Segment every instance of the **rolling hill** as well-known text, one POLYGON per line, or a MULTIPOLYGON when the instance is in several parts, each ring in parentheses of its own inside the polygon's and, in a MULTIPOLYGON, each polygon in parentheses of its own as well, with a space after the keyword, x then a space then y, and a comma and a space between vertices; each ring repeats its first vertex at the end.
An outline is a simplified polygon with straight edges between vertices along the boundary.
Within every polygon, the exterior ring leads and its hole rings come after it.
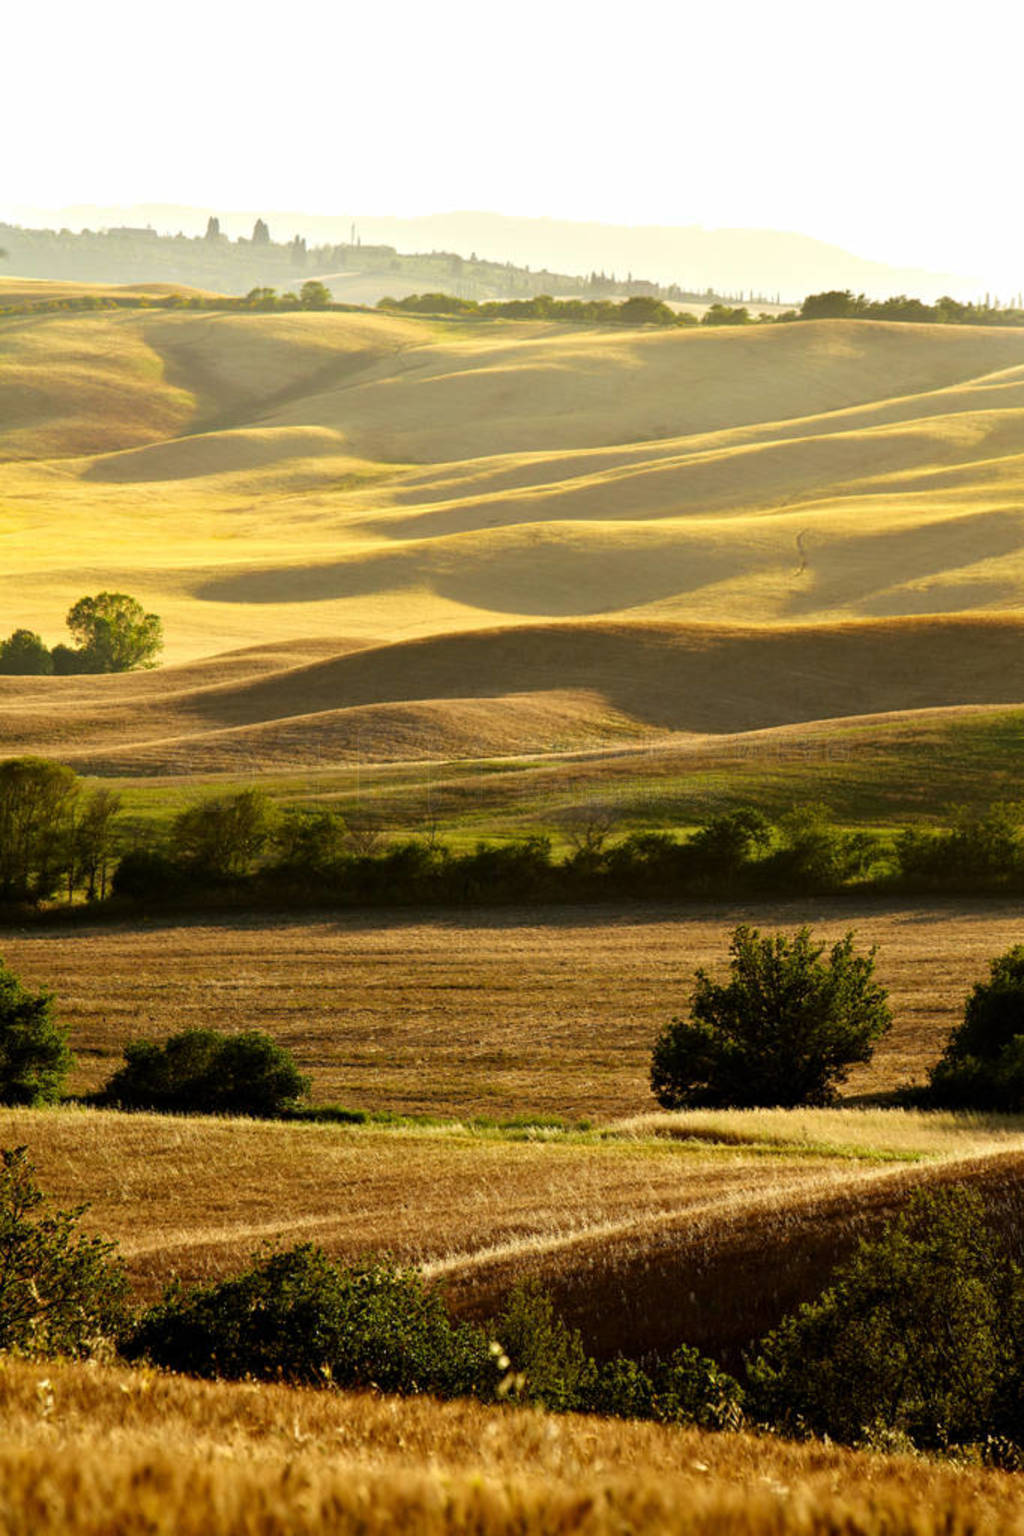
POLYGON ((0 630, 26 624, 56 643, 63 613, 83 591, 127 589, 164 617, 169 665, 150 677, 0 681, 2 748, 56 752, 102 771, 169 771, 184 760, 214 771, 242 761, 281 764, 370 757, 463 757, 732 733, 880 712, 1016 702, 1024 697, 1019 610, 1024 584, 1024 332, 1009 330, 836 321, 688 332, 624 331, 527 322, 455 322, 367 313, 250 314, 131 309, 0 318, 0 630))

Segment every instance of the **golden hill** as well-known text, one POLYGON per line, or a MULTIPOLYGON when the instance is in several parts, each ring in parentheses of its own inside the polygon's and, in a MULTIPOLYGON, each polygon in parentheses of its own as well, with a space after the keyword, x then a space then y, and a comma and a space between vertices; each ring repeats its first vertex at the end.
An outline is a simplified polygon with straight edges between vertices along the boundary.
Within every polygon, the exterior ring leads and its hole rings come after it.
POLYGON ((168 743, 183 741, 213 767, 241 758, 296 763, 312 748, 344 760, 355 736, 376 756, 444 756, 597 745, 635 734, 744 730, 824 717, 1024 698, 1014 654, 1024 573, 1024 331, 839 321, 692 332, 615 331, 535 323, 452 323, 371 313, 261 314, 148 309, 0 317, 0 632, 25 624, 55 644, 71 601, 104 587, 130 591, 163 616, 172 665, 253 647, 314 646, 312 667, 232 657, 218 681, 168 667, 157 681, 3 683, 5 747, 63 748, 86 761, 123 749, 141 766, 167 767, 168 743))
POLYGON ((1024 619, 962 616, 805 626, 731 627, 672 624, 543 624, 458 633, 380 646, 323 642, 256 648, 200 662, 118 677, 0 678, 0 753, 58 755, 85 770, 131 774, 219 770, 427 758, 436 759, 618 747, 631 741, 673 752, 692 751, 702 738, 765 731, 823 720, 1011 703, 1024 697, 1024 619))

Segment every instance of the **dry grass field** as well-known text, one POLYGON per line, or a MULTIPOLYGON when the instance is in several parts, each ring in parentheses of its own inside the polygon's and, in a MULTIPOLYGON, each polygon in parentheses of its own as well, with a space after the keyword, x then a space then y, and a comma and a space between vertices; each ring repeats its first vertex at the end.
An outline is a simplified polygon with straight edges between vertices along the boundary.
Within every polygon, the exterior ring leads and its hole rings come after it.
POLYGON ((653 1040, 670 1017, 686 1010, 697 966, 725 972, 729 933, 737 923, 790 931, 805 924, 829 941, 852 929, 860 946, 878 945, 878 973, 889 990, 895 1023, 870 1064, 852 1073, 846 1093, 857 1102, 921 1079, 940 1054, 974 981, 986 976, 989 960, 1023 938, 1018 902, 937 902, 895 908, 873 901, 811 899, 736 907, 605 906, 422 915, 398 913, 236 917, 5 932, 0 953, 27 985, 52 987, 80 1063, 71 1084, 79 1092, 98 1088, 118 1062, 126 1038, 163 1035, 191 1026, 266 1030, 288 1047, 314 1081, 314 1099, 361 1109, 463 1116, 543 1115, 606 1120, 653 1108, 646 1077, 653 1040))
POLYGON ((0 1403, 5 1429, 0 1455, 0 1529, 4 1536, 82 1536, 115 1531, 121 1536, 317 1536, 328 1530, 379 1536, 399 1530, 422 1536, 471 1531, 500 1536, 756 1536, 1016 1536, 1024 1527, 1019 1477, 972 1466, 854 1452, 827 1445, 796 1445, 770 1439, 492 1409, 466 1404, 193 1382, 111 1369, 9 1361, 0 1372, 0 1403))
MULTIPOLYGON (((751 800, 779 794, 813 762, 815 794, 833 778, 851 818, 940 812, 949 799, 1016 797, 1024 678, 1024 331, 840 322, 667 333, 342 314, 248 314, 127 310, 0 317, 0 636, 27 625, 55 644, 72 601, 102 588, 128 590, 164 618, 167 666, 123 677, 0 678, 0 756, 37 751, 175 805, 218 778, 380 811, 396 826, 442 814, 521 820, 610 794, 635 807, 676 796, 683 822, 725 776, 751 800)), ((920 1185, 969 1179, 1021 1226, 1021 1123, 873 1108, 900 1083, 921 1080, 990 958, 1022 938, 1018 903, 883 904, 850 900, 735 906, 273 916, 5 929, 0 954, 27 985, 53 987, 76 1052, 75 1091, 100 1086, 129 1038, 199 1026, 266 1029, 293 1051, 321 1103, 445 1118, 445 1124, 319 1125, 0 1109, 0 1145, 28 1144, 43 1186, 61 1203, 91 1202, 88 1226, 118 1240, 139 1294, 236 1270, 261 1243, 315 1241, 343 1259, 386 1250, 444 1284, 457 1312, 485 1317, 516 1278, 538 1276, 599 1353, 698 1342, 730 1362, 920 1185), (696 966, 724 967, 729 929, 741 921, 875 943, 897 1022, 872 1063, 850 1077, 844 1111, 668 1116, 654 1112, 646 1071, 656 1031, 687 1002, 696 966)), ((295 1536, 322 1531, 650 1532, 958 1536, 1024 1531, 1019 1479, 962 1466, 468 1406, 189 1383, 142 1372, 0 1360, 0 1536, 94 1533, 295 1536)), ((85 288, 0 281, 0 304, 83 293, 85 288)))
POLYGON ((1019 1120, 888 1111, 742 1112, 636 1118, 588 1132, 503 1131, 471 1126, 340 1126, 174 1118, 78 1110, 2 1110, 0 1144, 28 1146, 42 1184, 61 1205, 90 1204, 87 1226, 118 1242, 139 1295, 153 1299, 171 1277, 203 1281, 240 1270, 260 1246, 315 1242, 349 1263, 374 1252, 422 1266, 460 1314, 484 1318, 497 1313, 510 1286, 527 1275, 540 1279, 594 1350, 604 1354, 672 1349, 685 1338, 737 1366, 740 1353, 798 1302, 818 1293, 836 1260, 860 1237, 894 1213, 914 1188, 967 1180, 988 1194, 1015 1229, 1024 1225, 1020 1186, 1024 1157, 1024 1124, 1019 1120))
POLYGON ((599 747, 918 708, 1014 703, 1024 695, 1017 605, 1023 576, 1020 494, 1024 478, 1024 334, 1011 330, 837 322, 662 334, 521 323, 453 323, 371 314, 237 314, 145 311, 13 316, 0 320, 0 612, 56 641, 69 602, 100 585, 132 591, 165 618, 170 666, 155 679, 2 681, 2 749, 59 752, 102 773, 204 772, 386 759, 445 758, 599 747))

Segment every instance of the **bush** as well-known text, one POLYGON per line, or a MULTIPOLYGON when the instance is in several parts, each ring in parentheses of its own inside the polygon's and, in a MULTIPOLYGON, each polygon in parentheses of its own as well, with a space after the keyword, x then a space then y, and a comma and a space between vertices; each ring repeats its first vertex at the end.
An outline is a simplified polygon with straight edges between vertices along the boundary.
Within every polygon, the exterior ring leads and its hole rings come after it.
POLYGON ((1018 945, 991 961, 989 981, 976 983, 966 1004, 962 1023, 952 1031, 943 1056, 932 1070, 926 1096, 928 1102, 947 1107, 967 1107, 1015 1112, 1024 1110, 1024 946, 1018 945))
POLYGON ((591 1412, 614 1417, 653 1419, 661 1422, 695 1423, 709 1429, 736 1428, 742 1420, 742 1391, 738 1382, 691 1346, 683 1345, 666 1361, 653 1360, 647 1369, 637 1361, 622 1356, 600 1363, 587 1355, 579 1332, 569 1327, 557 1314, 551 1297, 534 1282, 520 1284, 510 1293, 503 1313, 493 1322, 492 1329, 508 1358, 518 1395, 554 1411, 591 1412))
POLYGON ((0 959, 0 1102, 10 1105, 37 1105, 54 1101, 59 1097, 73 1059, 67 1047, 66 1033, 53 1019, 53 995, 43 990, 35 994, 26 989, 0 959))
POLYGON ((25 1146, 0 1151, 0 1352, 15 1350, 31 1353, 84 1355, 117 1332, 126 1317, 127 1282, 121 1264, 113 1258, 114 1244, 76 1232, 84 1207, 43 1215, 44 1196, 36 1184, 25 1146))
POLYGON ((232 1035, 195 1028, 170 1037, 162 1044, 144 1039, 129 1043, 124 1049, 125 1063, 110 1079, 99 1097, 101 1102, 132 1110, 151 1109, 159 1112, 240 1115, 274 1119, 284 1113, 309 1092, 309 1080, 298 1072, 289 1052, 264 1033, 255 1031, 232 1035))
POLYGON ((659 1102, 666 1108, 824 1105, 836 1102, 836 1085, 845 1079, 849 1065, 869 1060, 875 1044, 892 1023, 885 992, 873 979, 874 953, 855 955, 851 933, 833 947, 827 958, 806 927, 790 939, 784 935, 762 938, 758 931, 741 925, 732 933, 729 982, 717 983, 699 969, 689 1019, 674 1018, 654 1044, 650 1085, 659 1102))
POLYGON ((251 1269, 239 1277, 190 1291, 174 1288, 121 1339, 121 1350, 130 1359, 145 1357, 153 1363, 198 1376, 281 1380, 297 1384, 378 1389, 397 1393, 432 1392, 445 1397, 470 1394, 491 1397, 498 1383, 498 1366, 482 1330, 450 1321, 439 1295, 416 1274, 381 1261, 343 1270, 314 1245, 304 1245, 257 1258, 251 1269))
POLYGON ((902 1434, 923 1449, 980 1441, 992 1434, 1008 1434, 1020 1442, 1020 1325, 1024 1310, 1022 1279, 987 1229, 979 1197, 962 1187, 921 1195, 874 1241, 864 1241, 818 1300, 803 1306, 766 1337, 747 1374, 754 1411, 784 1431, 807 1430, 849 1443, 884 1432, 902 1434))

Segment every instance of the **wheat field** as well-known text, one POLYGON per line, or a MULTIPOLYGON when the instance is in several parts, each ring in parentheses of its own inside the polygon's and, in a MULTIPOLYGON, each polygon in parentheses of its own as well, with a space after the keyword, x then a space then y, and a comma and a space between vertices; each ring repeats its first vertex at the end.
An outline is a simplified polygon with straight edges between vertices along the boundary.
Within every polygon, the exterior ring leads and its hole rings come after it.
POLYGON ((6 1428, 0 1454, 0 1530, 7 1536, 73 1536, 114 1531, 135 1536, 314 1536, 324 1531, 409 1532, 416 1536, 475 1531, 501 1536, 668 1536, 880 1536, 903 1531, 919 1536, 1012 1536, 1024 1527, 1019 1478, 975 1466, 864 1453, 823 1445, 797 1445, 751 1435, 709 1435, 703 1432, 419 1400, 197 1382, 108 1368, 9 1361, 0 1369, 0 1403, 6 1428))

